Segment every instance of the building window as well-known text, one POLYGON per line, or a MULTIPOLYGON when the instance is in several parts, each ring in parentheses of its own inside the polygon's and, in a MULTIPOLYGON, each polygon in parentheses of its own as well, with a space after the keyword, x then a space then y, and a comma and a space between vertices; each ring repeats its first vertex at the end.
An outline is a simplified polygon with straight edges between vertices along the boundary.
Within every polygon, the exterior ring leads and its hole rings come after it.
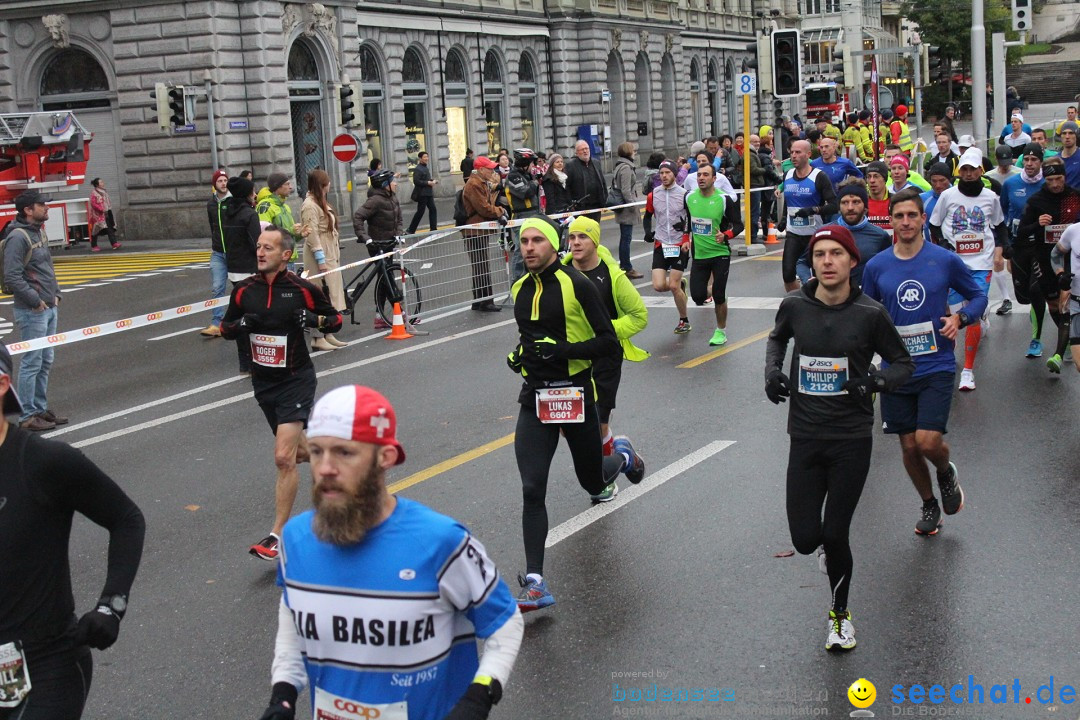
POLYGON ((702 125, 702 106, 700 76, 700 71, 698 62, 696 58, 691 61, 689 80, 689 85, 691 102, 692 124, 693 137, 696 139, 700 138, 704 135, 702 125))
POLYGON ((840 0, 825 0, 825 13, 841 13, 841 4, 840 0))
POLYGON ((324 97, 317 62, 311 49, 303 40, 297 40, 290 50, 287 66, 288 92, 290 100, 295 171, 295 183, 298 194, 302 196, 307 192, 307 177, 312 170, 325 167, 325 147, 326 141, 325 120, 322 106, 324 97))
POLYGON ((43 110, 65 110, 96 107, 110 107, 111 103, 105 95, 109 90, 108 79, 100 64, 86 51, 76 48, 68 48, 55 54, 44 69, 39 87, 43 110))
POLYGON ((821 14, 821 0, 799 0, 800 14, 805 15, 816 15, 821 14))
POLYGON ((504 147, 505 137, 503 131, 505 126, 503 122, 504 95, 502 70, 498 57, 494 52, 489 50, 485 57, 483 72, 483 87, 485 102, 485 119, 487 131, 488 153, 493 158, 500 148, 504 147))
POLYGON ((715 62, 709 62, 707 68, 708 98, 710 110, 708 135, 719 135, 722 124, 720 108, 720 90, 717 78, 717 70, 715 62))
POLYGON ((381 134, 382 126, 384 93, 382 81, 382 74, 374 52, 369 46, 361 46, 359 54, 361 73, 363 116, 365 127, 367 154, 369 162, 376 158, 382 159, 384 153, 381 134))
POLYGON ((447 150, 451 173, 461 173, 460 165, 470 144, 468 118, 468 76, 465 59, 459 50, 453 49, 448 53, 444 69, 445 108, 448 139, 447 150))
POLYGON ((428 88, 425 67, 416 48, 408 48, 403 59, 402 88, 404 99, 404 113, 406 140, 406 153, 408 169, 411 170, 417 166, 419 153, 426 150, 426 137, 428 88))
POLYGON ((522 146, 533 148, 537 145, 536 128, 538 119, 536 74, 534 64, 527 53, 522 53, 519 61, 518 86, 520 101, 521 118, 522 146))

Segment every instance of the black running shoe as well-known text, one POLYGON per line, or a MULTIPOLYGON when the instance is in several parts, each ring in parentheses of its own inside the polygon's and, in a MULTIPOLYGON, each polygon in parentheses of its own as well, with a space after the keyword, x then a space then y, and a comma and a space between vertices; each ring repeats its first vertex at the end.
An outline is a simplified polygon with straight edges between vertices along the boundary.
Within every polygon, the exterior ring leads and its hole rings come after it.
POLYGON ((999 316, 1003 316, 1008 314, 1013 310, 1013 305, 1011 301, 1005 298, 995 313, 999 316))
POLYGON ((918 534, 930 536, 937 534, 942 524, 941 517, 941 510, 935 497, 923 503, 920 520, 916 523, 915 532, 918 534))
POLYGON ((942 498, 941 503, 942 509, 946 515, 953 515, 964 508, 964 493, 958 482, 958 473, 955 464, 950 461, 948 473, 944 475, 938 473, 937 478, 942 498))

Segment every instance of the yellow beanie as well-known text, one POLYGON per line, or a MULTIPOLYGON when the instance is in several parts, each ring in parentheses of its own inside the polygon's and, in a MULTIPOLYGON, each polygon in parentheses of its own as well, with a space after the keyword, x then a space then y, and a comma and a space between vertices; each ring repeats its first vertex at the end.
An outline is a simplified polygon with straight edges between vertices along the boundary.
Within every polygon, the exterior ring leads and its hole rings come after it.
POLYGON ((594 220, 583 215, 579 215, 569 224, 569 232, 584 234, 590 237, 598 248, 599 248, 601 231, 598 223, 594 220))
POLYGON ((758 135, 763 141, 767 137, 768 133, 772 131, 772 127, 769 125, 762 125, 759 129, 758 135))

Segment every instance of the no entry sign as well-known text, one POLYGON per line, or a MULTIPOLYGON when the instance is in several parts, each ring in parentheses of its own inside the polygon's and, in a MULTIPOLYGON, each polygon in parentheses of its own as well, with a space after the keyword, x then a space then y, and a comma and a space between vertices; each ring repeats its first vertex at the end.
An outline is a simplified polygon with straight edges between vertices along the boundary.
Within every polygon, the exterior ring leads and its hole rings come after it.
POLYGON ((335 158, 340 161, 346 163, 352 162, 357 156, 360 150, 360 144, 357 138, 353 134, 343 133, 335 137, 332 143, 332 151, 335 158))

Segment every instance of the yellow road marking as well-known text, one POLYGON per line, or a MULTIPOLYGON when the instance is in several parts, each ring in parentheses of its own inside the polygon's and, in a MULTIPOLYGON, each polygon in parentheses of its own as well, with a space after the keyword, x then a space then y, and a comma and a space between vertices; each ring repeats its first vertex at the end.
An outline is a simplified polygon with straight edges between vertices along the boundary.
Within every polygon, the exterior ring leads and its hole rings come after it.
POLYGON ((783 259, 781 255, 765 255, 752 258, 750 260, 759 261, 780 261, 783 259))
POLYGON ((772 330, 766 330, 752 336, 710 352, 681 364, 676 367, 679 369, 686 369, 693 368, 733 351, 751 344, 767 337, 772 330))
POLYGON ((476 459, 508 445, 513 441, 516 434, 512 433, 492 441, 439 463, 392 484, 388 488, 389 492, 396 493, 407 488, 425 481, 435 476, 476 459))

